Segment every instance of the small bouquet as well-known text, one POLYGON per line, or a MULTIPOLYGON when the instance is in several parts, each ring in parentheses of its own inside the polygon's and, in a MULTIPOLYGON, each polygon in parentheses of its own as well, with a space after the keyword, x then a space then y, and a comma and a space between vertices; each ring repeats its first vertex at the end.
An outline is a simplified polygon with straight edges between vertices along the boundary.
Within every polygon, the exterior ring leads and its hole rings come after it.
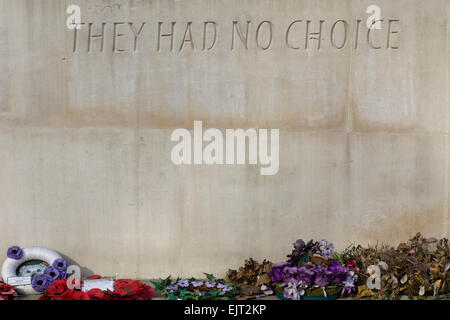
POLYGON ((274 265, 270 271, 271 278, 278 296, 283 299, 290 299, 294 300, 307 299, 335 299, 341 295, 349 295, 357 291, 355 283, 357 276, 348 266, 342 264, 339 255, 335 254, 333 244, 325 240, 318 242, 311 240, 307 243, 300 239, 295 242, 293 252, 288 256, 289 260, 274 265))

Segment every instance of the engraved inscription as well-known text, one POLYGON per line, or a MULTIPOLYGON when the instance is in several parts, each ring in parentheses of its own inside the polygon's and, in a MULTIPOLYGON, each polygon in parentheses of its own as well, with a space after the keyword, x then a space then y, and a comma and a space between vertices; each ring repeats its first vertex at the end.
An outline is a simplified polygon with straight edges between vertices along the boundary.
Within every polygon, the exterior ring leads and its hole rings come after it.
POLYGON ((343 19, 321 20, 296 19, 276 24, 271 20, 253 21, 249 20, 245 21, 232 20, 228 24, 211 20, 196 22, 159 21, 155 22, 148 21, 86 22, 77 23, 75 28, 69 30, 73 35, 73 53, 100 53, 110 50, 114 53, 123 53, 127 52, 136 53, 144 49, 159 52, 213 52, 218 50, 241 51, 259 50, 270 51, 274 48, 301 51, 342 50, 346 48, 357 50, 364 47, 373 50, 383 50, 388 51, 400 49, 401 19, 381 19, 372 21, 372 25, 380 28, 371 27, 367 28, 360 19, 350 21, 343 19))

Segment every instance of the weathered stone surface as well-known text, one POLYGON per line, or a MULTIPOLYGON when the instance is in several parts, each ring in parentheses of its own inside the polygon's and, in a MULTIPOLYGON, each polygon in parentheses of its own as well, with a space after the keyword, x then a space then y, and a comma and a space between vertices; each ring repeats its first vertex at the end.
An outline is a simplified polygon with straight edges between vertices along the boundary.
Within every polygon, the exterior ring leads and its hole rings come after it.
POLYGON ((448 0, 421 1, 417 0, 380 1, 382 28, 367 35, 367 11, 373 0, 266 0, 165 1, 123 0, 0 0, 0 235, 0 249, 5 251, 10 244, 51 246, 98 274, 148 278, 167 275, 198 276, 204 271, 223 275, 228 267, 236 267, 246 258, 282 260, 296 238, 327 238, 343 248, 351 242, 385 241, 396 245, 417 231, 433 237, 449 236, 449 102, 450 4, 448 0), (194 120, 202 120, 205 128, 280 128, 280 170, 275 176, 260 176, 259 166, 177 166, 171 163, 171 132, 176 128, 192 129, 194 120), (82 26, 76 33, 66 27, 67 5, 80 5, 82 26), (321 45, 313 33, 306 41, 306 29, 315 34, 322 24, 321 45), (158 44, 158 33, 170 33, 174 21, 174 38, 163 36, 158 44), (87 36, 100 34, 104 23, 104 39, 87 36), (244 40, 248 23, 247 49, 244 40))

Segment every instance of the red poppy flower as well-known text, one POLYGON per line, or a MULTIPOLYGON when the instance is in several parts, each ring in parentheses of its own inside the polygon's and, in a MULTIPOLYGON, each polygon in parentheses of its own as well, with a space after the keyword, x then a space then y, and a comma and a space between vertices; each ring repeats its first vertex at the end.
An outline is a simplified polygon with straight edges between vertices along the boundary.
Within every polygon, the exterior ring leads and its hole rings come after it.
POLYGON ((0 300, 10 300, 14 299, 17 295, 16 291, 14 289, 11 285, 4 283, 0 277, 0 300))
POLYGON ((90 299, 95 300, 103 300, 105 297, 105 295, 102 290, 96 288, 88 291, 87 293, 90 298, 90 299))
POLYGON ((67 287, 67 282, 64 278, 64 280, 56 280, 52 285, 47 288, 47 295, 52 296, 59 296, 63 294, 68 288, 67 287))
POLYGON ((115 288, 113 292, 114 295, 124 297, 128 295, 128 292, 126 290, 118 288, 115 288))
POLYGON ((72 296, 73 300, 90 300, 90 298, 88 294, 82 291, 77 291, 73 292, 72 296))

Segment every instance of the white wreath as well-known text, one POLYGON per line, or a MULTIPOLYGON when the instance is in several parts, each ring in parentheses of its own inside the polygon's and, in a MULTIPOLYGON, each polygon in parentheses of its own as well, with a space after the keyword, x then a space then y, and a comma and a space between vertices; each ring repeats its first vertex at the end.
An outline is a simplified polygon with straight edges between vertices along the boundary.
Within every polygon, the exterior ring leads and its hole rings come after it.
MULTIPOLYGON (((55 260, 63 258, 57 253, 53 250, 47 248, 39 247, 32 247, 28 248, 22 248, 23 252, 22 258, 18 260, 7 258, 3 264, 2 269, 2 276, 3 280, 7 282, 9 278, 17 277, 17 270, 19 266, 28 261, 33 260, 40 260, 46 263, 51 266, 55 260)), ((24 285, 16 286, 14 288, 18 294, 24 295, 31 294, 41 294, 34 290, 31 284, 28 285, 24 285)))

